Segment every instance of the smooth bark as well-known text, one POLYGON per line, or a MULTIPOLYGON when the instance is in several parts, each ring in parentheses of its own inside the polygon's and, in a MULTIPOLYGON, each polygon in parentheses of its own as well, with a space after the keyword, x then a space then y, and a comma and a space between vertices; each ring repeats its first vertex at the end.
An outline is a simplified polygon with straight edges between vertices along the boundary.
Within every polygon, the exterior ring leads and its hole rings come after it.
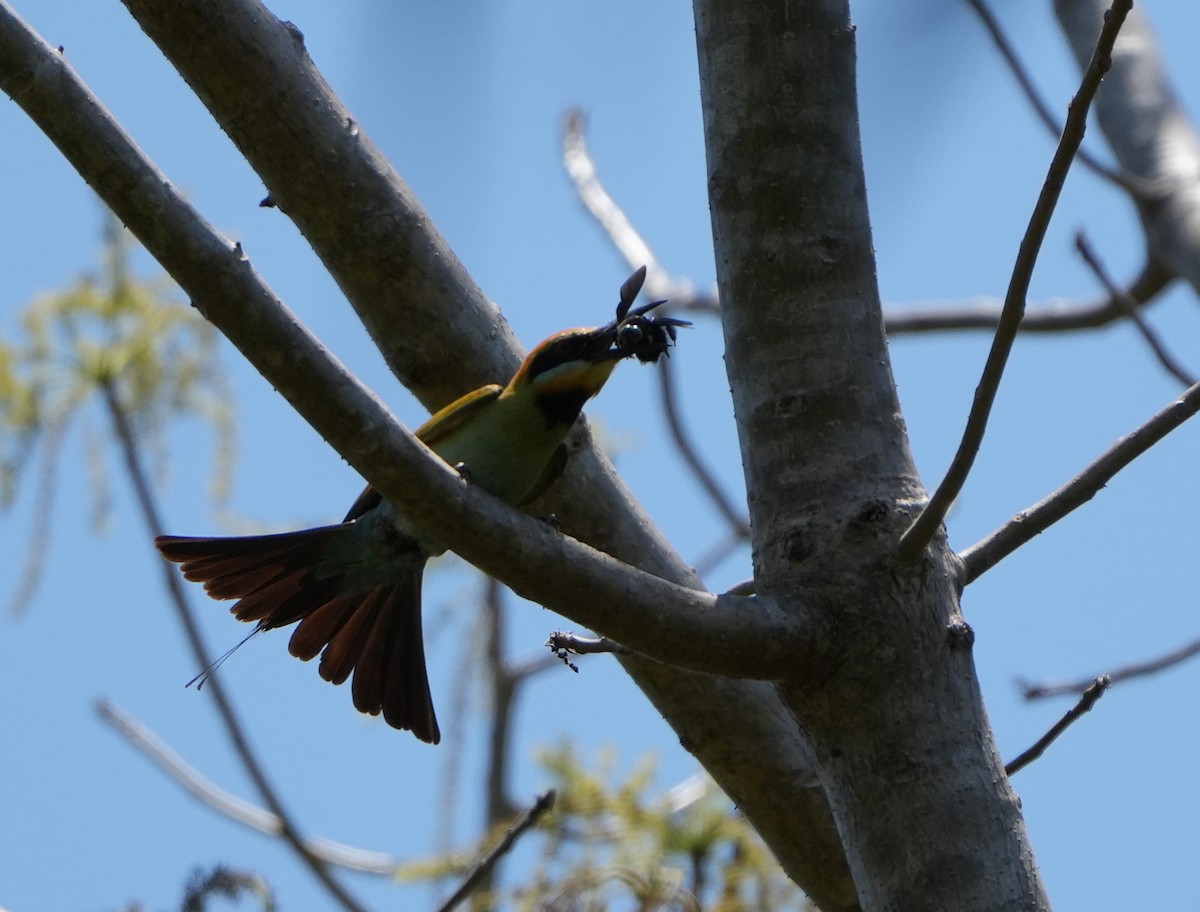
POLYGON ((801 663, 780 688, 815 759, 864 909, 1036 910, 1049 907, 984 711, 971 656, 971 635, 958 614, 957 564, 940 534, 915 562, 897 561, 893 549, 925 495, 911 462, 888 361, 874 271, 856 112, 854 35, 845 1, 821 0, 800 4, 699 0, 695 3, 713 229, 729 372, 750 499, 758 592, 800 612, 818 612, 825 652, 815 667, 801 663))

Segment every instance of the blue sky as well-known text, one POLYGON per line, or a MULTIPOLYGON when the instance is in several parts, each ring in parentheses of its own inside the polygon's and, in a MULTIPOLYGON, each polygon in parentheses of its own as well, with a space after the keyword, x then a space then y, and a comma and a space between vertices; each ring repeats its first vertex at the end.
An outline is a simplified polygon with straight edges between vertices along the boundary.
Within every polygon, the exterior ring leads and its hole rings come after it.
MULTIPOLYGON (((668 269, 705 287, 714 281, 691 11, 687 4, 535 2, 480 5, 282 0, 270 8, 301 27, 316 63, 528 345, 561 327, 605 320, 627 269, 580 208, 560 167, 557 136, 565 107, 584 106, 599 173, 668 269)), ((24 618, 0 618, 7 653, 1 667, 0 907, 12 910, 174 906, 191 868, 225 862, 259 870, 289 908, 310 908, 313 887, 280 847, 200 808, 105 728, 91 710, 102 695, 138 717, 212 779, 252 799, 206 698, 182 686, 195 672, 159 588, 158 568, 111 449, 112 515, 103 536, 88 525, 85 450, 107 434, 98 409, 67 439, 44 585, 24 618)), ((863 134, 881 292, 889 306, 1000 295, 1052 150, 974 18, 956 1, 901 6, 878 1, 856 4, 863 134)), ((1200 501, 1193 480, 1200 425, 1185 427, 1120 476, 1090 504, 983 577, 963 599, 990 715, 1005 757, 1019 753, 1068 707, 1022 703, 1013 678, 1076 676, 1156 653, 1200 634, 1190 532, 1200 501)), ((1189 706, 1200 668, 1188 665, 1158 678, 1116 688, 1043 759, 1014 780, 1055 907, 1104 910, 1195 906, 1200 804, 1191 763, 1200 743, 1189 706)), ((156 162, 216 227, 238 240, 279 295, 413 427, 424 413, 397 385, 301 237, 279 212, 257 207, 264 188, 118 3, 22 2, 17 9, 67 58, 156 162)), ((407 857, 429 852, 441 772, 458 742, 468 783, 479 758, 481 708, 436 750, 354 714, 348 696, 287 655, 283 634, 252 641, 222 670, 270 771, 310 832, 407 857)), ((1129 328, 1078 336, 1019 340, 976 469, 949 523, 952 545, 965 547, 1060 484, 1178 391, 1129 328)), ((12 334, 20 307, 96 266, 101 217, 96 199, 12 102, 0 106, 0 332, 12 334)), ((360 484, 343 463, 227 345, 220 355, 237 400, 239 447, 230 510, 253 521, 286 528, 340 518, 360 484)), ((521 709, 515 797, 529 799, 544 782, 533 748, 569 736, 588 757, 611 745, 626 765, 654 753, 663 789, 694 771, 695 764, 614 663, 594 657, 532 689, 521 709)), ((627 365, 589 410, 612 445, 621 472, 685 558, 699 559, 719 536, 715 515, 668 453, 650 368, 627 365)), ((897 340, 891 350, 918 467, 932 487, 953 453, 989 341, 977 334, 897 340)), ((1032 287, 1032 300, 1095 296, 1096 284, 1071 250, 1073 231, 1084 227, 1115 276, 1138 269, 1142 244, 1130 205, 1094 178, 1076 169, 1057 213, 1032 287)), ((742 486, 717 325, 700 321, 676 350, 686 420, 735 497, 742 486)), ((170 466, 158 489, 171 530, 188 534, 221 529, 207 496, 212 437, 187 421, 168 434, 170 466)), ((464 661, 448 622, 481 585, 450 558, 432 572, 426 600, 434 692, 445 720, 464 661)), ((1044 3, 1003 9, 1003 18, 1056 110, 1063 110, 1078 78, 1044 3)), ((1149 3, 1178 92, 1195 113, 1200 74, 1193 47, 1200 11, 1185 4, 1149 3)), ((1178 290, 1152 311, 1158 328, 1199 371, 1194 297, 1178 290)), ((29 487, 0 521, 0 582, 16 578, 34 497, 29 487)), ((524 604, 510 636, 514 655, 536 655, 554 617, 524 604)), ((233 644, 243 633, 219 605, 193 594, 213 649, 233 644)), ((370 905, 430 899, 357 876, 348 883, 370 905)), ((749 575, 744 550, 717 567, 707 582, 718 590, 749 575)), ((476 821, 470 785, 454 833, 464 839, 476 821)), ((142 253, 137 266, 148 277, 158 268, 142 253)))

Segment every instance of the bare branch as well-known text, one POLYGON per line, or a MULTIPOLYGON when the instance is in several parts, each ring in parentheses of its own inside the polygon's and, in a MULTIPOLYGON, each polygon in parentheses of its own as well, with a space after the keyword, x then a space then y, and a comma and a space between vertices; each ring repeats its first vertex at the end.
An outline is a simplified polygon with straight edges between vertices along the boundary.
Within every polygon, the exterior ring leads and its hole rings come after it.
POLYGON ((1108 688, 1111 682, 1107 674, 1094 679, 1084 692, 1076 705, 1063 716, 1047 733, 1028 749, 1006 765, 1005 772, 1010 777, 1040 757, 1051 744, 1072 724, 1091 709, 1108 688))
POLYGON ((1029 284, 1041 245, 1070 167, 1084 135, 1088 109, 1111 62, 1112 48, 1132 0, 1114 0, 1079 89, 1071 103, 1063 133, 1019 250, 1010 282, 1001 319, 978 386, 961 443, 943 480, 910 528, 903 534, 898 545, 899 554, 910 561, 922 552, 941 525, 949 508, 961 491, 981 445, 992 406, 1024 312, 1029 284))
POLYGON ((489 576, 484 583, 484 593, 480 610, 483 622, 483 672, 490 699, 486 761, 484 822, 489 829, 514 815, 516 808, 509 795, 510 778, 509 769, 512 751, 513 721, 519 689, 524 680, 512 671, 504 651, 506 620, 503 585, 489 576))
MULTIPOLYGON (((284 806, 275 788, 250 745, 240 721, 218 677, 214 674, 208 677, 209 689, 229 740, 243 766, 262 798, 279 822, 279 834, 293 849, 302 862, 342 907, 353 912, 364 912, 363 908, 332 875, 323 860, 309 851, 306 841, 284 806)), ((105 378, 99 384, 140 510, 148 532, 147 542, 164 532, 147 476, 142 466, 134 432, 111 380, 105 378)), ((179 575, 163 561, 161 567, 167 591, 197 666, 202 668, 211 667, 211 660, 199 627, 185 595, 179 575)))
POLYGON ((727 535, 725 539, 716 543, 698 557, 694 562, 695 571, 701 579, 705 577, 736 550, 748 542, 739 532, 735 531, 727 535))
POLYGON ((1014 515, 1008 522, 980 541, 959 553, 964 567, 964 585, 972 582, 1018 548, 1088 501, 1112 479, 1117 473, 1200 410, 1200 384, 1196 384, 1132 433, 1122 438, 1074 478, 1035 505, 1014 515))
MULTIPOLYGON (((305 57, 298 62, 275 52, 281 42, 263 44, 260 31, 297 43, 297 34, 252 0, 214 0, 204 3, 150 9, 184 25, 174 44, 218 43, 235 29, 251 37, 235 59, 208 61, 220 78, 233 84, 221 103, 242 119, 228 129, 241 135, 262 131, 256 150, 283 167, 271 171, 268 189, 295 210, 299 204, 322 211, 339 230, 345 204, 350 246, 363 240, 365 260, 353 250, 340 251, 362 268, 384 276, 375 287, 389 302, 393 293, 408 307, 428 305, 430 313, 478 318, 478 329, 459 336, 457 323, 429 321, 430 336, 447 344, 433 360, 448 377, 414 378, 414 390, 427 405, 437 405, 439 392, 507 376, 517 362, 517 347, 492 306, 455 290, 455 282, 420 284, 432 294, 419 301, 393 271, 438 255, 438 246, 419 232, 390 233, 396 219, 407 219, 373 181, 345 183, 327 156, 355 158, 354 167, 387 169, 375 147, 363 141, 354 123, 337 121, 344 108, 305 57), (308 123, 322 112, 332 122, 310 147, 299 137, 280 133, 280 124, 308 123), (198 10, 229 19, 229 27, 190 30, 188 14, 198 10), (300 76, 325 94, 311 97, 294 90, 300 76), (352 230, 360 222, 379 229, 362 236, 352 230), (276 184, 305 184, 277 195, 276 184), (270 79, 250 78, 263 67, 270 79), (268 99, 268 108, 246 104, 268 99)), ((269 359, 307 370, 314 349, 295 350, 254 305, 262 288, 245 259, 192 213, 180 218, 180 198, 160 172, 148 165, 66 63, 44 42, 28 39, 28 30, 0 15, 0 87, 12 97, 182 285, 200 293, 195 303, 210 313, 224 302, 230 325, 249 323, 237 337, 269 359)), ((780 862, 816 896, 832 881, 854 895, 835 828, 824 796, 810 784, 811 755, 774 683, 691 672, 634 654, 619 661, 675 730, 687 733, 688 747, 777 850, 780 862), (755 787, 745 770, 751 757, 757 771, 801 799, 785 803, 755 787)), ((574 536, 603 544, 613 555, 693 587, 700 583, 632 498, 581 422, 569 442, 573 452, 568 469, 540 506, 559 515, 574 536)), ((330 442, 352 441, 358 470, 369 460, 391 473, 392 438, 372 433, 385 412, 372 403, 366 423, 351 417, 330 442)), ((330 376, 320 371, 308 375, 305 396, 316 409, 347 417, 322 383, 330 376)), ((336 230, 308 236, 315 246, 328 247, 332 263, 340 253, 336 230)), ((415 336, 402 319, 393 326, 393 335, 415 336)), ((758 614, 757 606, 740 607, 742 620, 758 614)), ((794 655, 791 670, 807 665, 804 655, 794 655)), ((405 340, 388 337, 387 347, 402 349, 405 340)), ((345 289, 350 277, 342 269, 337 278, 345 289)), ((301 395, 298 374, 288 388, 301 395)), ((623 598, 642 597, 632 588, 623 598)))
POLYGON ((438 912, 450 912, 471 894, 488 876, 498 861, 513 848, 518 839, 532 828, 553 806, 556 796, 554 790, 549 790, 538 797, 517 822, 512 825, 498 844, 483 858, 455 892, 438 907, 438 912))
POLYGON ((661 400, 669 432, 681 457, 713 505, 725 520, 733 536, 742 541, 750 539, 749 521, 744 512, 735 507, 715 476, 702 461, 692 441, 683 426, 679 411, 678 396, 674 378, 674 370, 669 359, 660 359, 657 370, 660 383, 661 400))
MULTIPOLYGON (((668 665, 717 674, 760 679, 797 671, 798 618, 761 599, 741 611, 734 600, 669 582, 555 532, 471 486, 398 423, 383 404, 355 378, 282 305, 249 264, 239 244, 229 245, 170 185, 49 48, 41 44, 19 50, 54 59, 53 78, 13 93, 159 262, 172 274, 199 309, 347 461, 407 516, 421 517, 422 526, 440 542, 523 595, 668 665), (76 109, 76 119, 62 118, 62 107, 76 109), (95 156, 95 146, 104 146, 106 156, 95 156), (79 119, 91 132, 80 135, 79 119)), ((0 85, 12 86, 4 69, 0 67, 0 85)), ((809 638, 809 647, 821 648, 817 638, 809 638)), ((0 41, 0 61, 8 47, 0 41)))
POLYGON ((341 99, 335 95, 307 53, 304 37, 294 24, 280 20, 258 0, 209 0, 205 3, 163 4, 154 0, 122 0, 135 21, 171 63, 266 185, 271 200, 298 228, 343 291, 395 375, 432 412, 472 388, 510 376, 519 362, 519 345, 500 313, 486 298, 410 190, 341 99))
MULTIPOLYGON (((249 803, 224 790, 206 778, 147 728, 126 712, 102 699, 94 704, 97 716, 197 800, 218 813, 262 834, 277 838, 283 836, 283 825, 278 815, 249 803)), ((367 850, 320 838, 307 838, 304 843, 308 852, 326 863, 362 872, 393 877, 402 873, 405 864, 384 853, 367 850)))
POLYGON ((585 116, 581 109, 571 109, 563 117, 563 163, 581 201, 632 269, 645 265, 647 269, 646 291, 652 298, 668 298, 675 308, 719 313, 715 291, 706 294, 697 292, 692 283, 675 279, 662 267, 650 247, 598 179, 595 165, 586 146, 585 116))
MULTIPOLYGON (((1142 222, 1149 257, 1200 292, 1200 183, 1195 179, 1200 170, 1200 137, 1170 84, 1159 45, 1142 9, 1136 7, 1128 16, 1112 54, 1113 65, 1094 107, 1097 121, 1123 174, 1136 176, 1147 190, 1132 197, 1142 222)), ((1082 71, 1086 66, 1096 38, 1098 22, 1105 0, 1054 0, 1055 13, 1082 71)))
MULTIPOLYGON (((889 308, 883 317, 890 338, 910 334, 949 331, 994 330, 998 327, 1003 309, 1003 302, 988 297, 967 303, 931 303, 889 308)), ((1020 325, 1020 333, 1057 333, 1105 327, 1126 316, 1127 311, 1114 297, 1094 302, 1055 301, 1043 303, 1028 309, 1020 325)), ((1122 294, 1140 306, 1150 303, 1175 280, 1176 276, 1151 259, 1144 265, 1140 273, 1122 294)))
MULTIPOLYGON (((996 18, 983 0, 965 0, 981 21, 1006 64, 1009 68, 1034 112, 1052 136, 1059 137, 1063 131, 1063 127, 1038 92, 1027 69, 1018 57, 1015 50, 996 18)), ((1078 155, 1079 161, 1098 175, 1133 195, 1137 194, 1140 183, 1136 178, 1125 175, 1101 163, 1085 149, 1080 148, 1078 155)))
POLYGON ((1075 245, 1077 250, 1111 298, 1123 308, 1153 352, 1160 364, 1186 387, 1198 382, 1167 349, 1159 336, 1140 312, 1138 303, 1116 286, 1083 232, 1079 230, 1075 237, 1075 245))
MULTIPOLYGON (((1114 684, 1127 680, 1148 676, 1182 663, 1200 653, 1200 638, 1153 659, 1120 667, 1104 675, 1114 684)), ((1027 700, 1041 699, 1055 696, 1079 694, 1087 688, 1094 678, 1087 678, 1078 680, 1053 683, 1033 683, 1022 681, 1020 685, 1023 697, 1027 700)))

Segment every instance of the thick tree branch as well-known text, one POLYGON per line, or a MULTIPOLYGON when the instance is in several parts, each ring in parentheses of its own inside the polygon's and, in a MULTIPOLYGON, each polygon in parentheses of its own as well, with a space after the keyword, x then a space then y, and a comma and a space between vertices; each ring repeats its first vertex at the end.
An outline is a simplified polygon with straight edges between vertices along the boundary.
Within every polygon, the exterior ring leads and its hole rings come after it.
POLYGON ((483 492, 462 483, 460 476, 394 421, 384 405, 335 361, 270 292, 239 249, 217 235, 109 120, 105 125, 111 142, 126 145, 124 159, 139 193, 153 198, 149 207, 132 201, 128 192, 112 192, 106 176, 90 170, 82 155, 72 161, 94 180, 114 211, 176 279, 204 316, 221 330, 292 405, 348 462, 406 515, 422 517, 423 527, 449 548, 504 581, 522 595, 615 638, 636 651, 669 664, 738 677, 770 677, 795 668, 795 623, 764 601, 736 607, 735 600, 683 587, 626 565, 583 544, 549 530, 540 521, 507 508, 483 492), (635 603, 655 606, 653 611, 637 610, 635 603), (178 238, 190 240, 182 250, 178 238))
POLYGON ((257 0, 209 0, 203 3, 164 4, 155 0, 123 0, 129 12, 189 85, 264 182, 274 205, 295 223, 347 297, 395 374, 431 411, 468 390, 510 375, 518 363, 518 344, 497 309, 488 302, 409 189, 315 67, 297 26, 281 21, 257 0))
POLYGON ((980 541, 959 553, 964 567, 964 585, 972 582, 1018 548, 1091 499, 1120 471, 1200 410, 1200 384, 1196 384, 1133 432, 1117 441, 1112 447, 1070 481, 1035 505, 1014 515, 1008 522, 980 541))
POLYGON ((726 354, 752 518, 756 591, 802 607, 815 591, 840 661, 819 687, 779 683, 818 765, 847 859, 807 875, 822 890, 822 907, 996 909, 1034 908, 1044 898, 1021 823, 986 722, 968 649, 945 635, 957 606, 951 561, 942 547, 918 567, 894 563, 894 544, 925 496, 911 462, 882 330, 856 108, 854 32, 844 0, 814 0, 801 4, 697 0, 695 10, 711 211, 726 354), (930 710, 950 704, 957 710, 955 720, 930 710), (961 851, 968 830, 973 852, 961 851), (959 838, 942 824, 952 818, 959 838))
MULTIPOLYGON (((824 798, 811 773, 811 757, 777 691, 771 684, 684 672, 632 655, 619 659, 681 738, 773 847, 780 861, 815 896, 827 896, 808 876, 843 870, 838 836, 824 798), (775 785, 770 791, 757 787, 764 777, 775 785)), ((225 244, 213 251, 187 228, 156 220, 163 196, 174 197, 174 191, 157 172, 140 170, 131 145, 45 42, 28 43, 30 36, 7 16, 0 26, 0 82, 112 205, 133 214, 157 247, 170 249, 184 265, 183 278, 204 284, 217 264, 246 269, 225 244)), ((586 430, 577 429, 570 442, 572 455, 568 471, 538 507, 556 513, 571 532, 588 541, 602 542, 612 554, 675 580, 694 584, 695 576, 663 540, 616 477, 610 464, 592 448, 586 430)), ((437 389, 464 389, 483 372, 490 381, 504 376, 518 358, 507 331, 480 346, 477 333, 455 336, 461 344, 453 357, 433 358, 455 381, 442 384, 431 378, 414 378, 415 391, 430 404, 438 404, 437 389)), ((270 138, 259 145, 269 149, 278 138, 261 120, 294 121, 329 108, 318 99, 311 104, 283 87, 296 75, 283 65, 276 68, 272 113, 247 124, 268 131, 270 138)), ((215 26, 199 34, 185 33, 172 39, 186 43, 215 37, 232 42, 246 39, 215 26)), ((224 280, 224 270, 216 267, 206 297, 241 293, 224 280)), ((227 69, 236 82, 245 55, 230 55, 228 60, 210 54, 209 66, 227 69)), ((278 23, 265 9, 255 4, 246 34, 278 23)), ((322 206, 299 191, 279 194, 295 210, 300 203, 322 206)), ((304 172, 293 177, 323 187, 329 174, 304 172)), ((363 268, 388 261, 387 253, 369 254, 363 268)), ((419 235, 411 239, 414 257, 428 246, 419 235)), ((348 218, 376 218, 377 211, 356 209, 348 218)), ((494 312, 489 305, 475 314, 485 326, 494 312)), ((340 205, 341 193, 324 191, 327 205, 340 205)), ((264 357, 286 360, 291 354, 276 348, 264 357)), ((246 100, 240 91, 229 103, 236 111, 246 100)), ((205 10, 223 9, 223 0, 202 5, 205 10)), ((435 337, 449 323, 435 323, 429 331, 435 337)), ((435 310, 447 300, 439 293, 432 296, 435 310)), ((272 349, 270 337, 262 335, 257 345, 272 349)), ((269 57, 270 42, 256 49, 269 57)), ((362 202, 361 196, 352 193, 345 199, 362 202)), ((287 182, 287 168, 275 179, 287 182)), ((306 155, 314 151, 293 141, 306 155)), ((407 298, 406 307, 423 303, 407 298)), ((332 116, 341 131, 347 125, 332 116)), ((407 331, 401 320, 395 331, 407 331)))
POLYGON ((1084 136, 1088 109, 1111 62, 1112 48, 1132 0, 1114 0, 1113 7, 1104 15, 1104 24, 1079 89, 1071 103, 1062 135, 1020 247, 1006 296, 1003 313, 976 392, 961 443, 944 478, 916 520, 901 538, 897 551, 902 558, 913 560, 921 553, 940 527, 948 510, 961 491, 981 445, 992 406, 1025 309, 1027 292, 1039 251, 1070 167, 1084 136))
MULTIPOLYGON (((1112 67, 1095 107, 1096 119, 1122 172, 1137 179, 1140 192, 1132 197, 1143 224, 1150 258, 1200 292, 1200 180, 1200 138, 1169 83, 1158 44, 1141 8, 1132 10, 1112 51, 1112 67)), ((1060 24, 1081 68, 1085 67, 1096 38, 1101 13, 1106 5, 1102 0, 1055 0, 1054 7, 1060 24)))

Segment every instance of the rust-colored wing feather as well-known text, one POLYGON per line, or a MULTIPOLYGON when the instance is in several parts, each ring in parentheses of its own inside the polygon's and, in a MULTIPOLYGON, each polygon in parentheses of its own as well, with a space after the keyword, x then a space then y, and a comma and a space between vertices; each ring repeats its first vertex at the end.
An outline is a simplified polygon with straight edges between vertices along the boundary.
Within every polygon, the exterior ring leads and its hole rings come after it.
POLYGON ((180 563, 186 578, 203 583, 207 592, 216 599, 239 599, 230 609, 239 620, 256 622, 262 631, 299 622, 289 642, 289 652, 307 661, 321 653, 320 676, 338 685, 346 681, 353 671, 352 694, 356 709, 383 717, 393 727, 411 731, 424 742, 436 743, 441 739, 428 685, 421 628, 420 590, 423 560, 409 555, 409 564, 397 563, 397 581, 356 592, 340 574, 322 568, 323 561, 338 536, 351 533, 353 523, 280 534, 231 538, 159 536, 155 544, 166 559, 180 563))

